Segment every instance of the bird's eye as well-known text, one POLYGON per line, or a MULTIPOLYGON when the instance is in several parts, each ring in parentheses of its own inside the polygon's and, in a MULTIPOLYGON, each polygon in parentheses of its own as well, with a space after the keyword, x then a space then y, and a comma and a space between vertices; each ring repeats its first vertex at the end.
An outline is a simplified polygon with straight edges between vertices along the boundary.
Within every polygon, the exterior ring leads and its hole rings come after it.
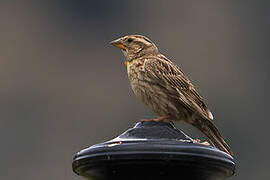
POLYGON ((127 41, 129 42, 129 43, 133 41, 134 40, 130 38, 129 37, 127 41))

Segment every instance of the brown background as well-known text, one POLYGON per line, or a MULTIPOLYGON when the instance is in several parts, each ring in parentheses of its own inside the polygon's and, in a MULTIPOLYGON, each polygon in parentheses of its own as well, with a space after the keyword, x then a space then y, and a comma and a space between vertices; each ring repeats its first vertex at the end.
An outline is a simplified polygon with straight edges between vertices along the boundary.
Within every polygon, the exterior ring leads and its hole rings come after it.
MULTIPOLYGON (((133 125, 138 120, 153 116, 134 96, 129 86, 121 52, 107 44, 112 40, 126 34, 142 34, 150 37, 164 54, 178 64, 189 77, 204 97, 214 115, 216 123, 234 151, 239 171, 233 179, 267 179, 269 175, 269 127, 270 123, 268 115, 269 107, 269 44, 270 20, 269 1, 189 1, 113 1, 67 0, 43 1, 39 0, 25 1, 4 1, 0 2, 0 132, 1 148, 0 179, 7 180, 22 179, 49 180, 68 180, 83 179, 74 174, 71 169, 72 156, 79 150, 93 144, 111 139, 133 125)), ((177 127, 184 129, 190 135, 203 138, 198 131, 185 124, 177 123, 177 127)))

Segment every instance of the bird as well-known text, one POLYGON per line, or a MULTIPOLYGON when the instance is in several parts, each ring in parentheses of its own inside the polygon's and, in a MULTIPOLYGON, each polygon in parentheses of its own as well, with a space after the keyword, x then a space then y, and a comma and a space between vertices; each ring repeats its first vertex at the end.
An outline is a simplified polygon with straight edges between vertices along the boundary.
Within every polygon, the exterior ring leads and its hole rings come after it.
POLYGON ((213 122, 213 116, 209 109, 204 102, 203 98, 197 91, 192 83, 180 68, 164 55, 160 53, 156 45, 148 38, 142 35, 127 35, 114 40, 110 43, 114 46, 120 48, 124 55, 125 59, 125 63, 131 87, 136 97, 140 99, 154 114, 158 115, 158 118, 149 119, 152 121, 171 122, 169 121, 183 121, 194 126, 202 132, 209 140, 212 145, 233 156, 233 152, 222 136, 219 130, 213 122))

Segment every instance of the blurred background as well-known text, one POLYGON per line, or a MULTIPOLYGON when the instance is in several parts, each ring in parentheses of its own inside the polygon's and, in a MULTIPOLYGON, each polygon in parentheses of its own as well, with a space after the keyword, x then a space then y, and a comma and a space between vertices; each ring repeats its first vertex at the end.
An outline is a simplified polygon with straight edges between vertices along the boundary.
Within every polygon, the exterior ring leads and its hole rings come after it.
MULTIPOLYGON (((269 175, 269 156, 270 144, 267 138, 270 122, 267 113, 269 109, 269 63, 270 1, 192 1, 188 0, 182 1, 124 1, 59 0, 49 1, 34 0, 22 1, 3 1, 0 4, 0 132, 1 148, 0 179, 7 180, 21 179, 56 180, 60 179, 71 180, 84 179, 73 173, 71 167, 72 159, 76 152, 93 144, 108 140, 118 135, 141 119, 154 117, 151 113, 133 94, 130 88, 124 64, 124 58, 121 52, 107 43, 125 34, 144 34, 154 41, 162 53, 179 65, 192 81, 205 99, 215 118, 215 122, 234 151, 237 164, 237 174, 230 179, 267 179, 269 175)), ((183 123, 176 123, 177 127, 183 129, 192 137, 205 139, 197 130, 183 123)))

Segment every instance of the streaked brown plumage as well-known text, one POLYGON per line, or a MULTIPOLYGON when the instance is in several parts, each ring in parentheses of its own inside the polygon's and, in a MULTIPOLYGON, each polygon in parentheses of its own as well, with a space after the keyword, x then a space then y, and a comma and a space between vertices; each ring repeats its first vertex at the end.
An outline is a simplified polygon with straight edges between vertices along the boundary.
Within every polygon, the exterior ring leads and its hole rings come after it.
POLYGON ((121 49, 126 58, 126 62, 128 75, 132 89, 137 97, 145 104, 156 114, 161 117, 153 120, 159 121, 174 120, 182 120, 196 127, 205 134, 213 145, 217 146, 222 150, 231 154, 233 154, 230 148, 224 140, 219 131, 213 123, 213 117, 210 111, 205 104, 202 97, 198 93, 187 77, 185 75, 179 68, 163 55, 159 53, 158 49, 152 41, 145 37, 140 35, 128 35, 111 42, 115 46, 121 49))

